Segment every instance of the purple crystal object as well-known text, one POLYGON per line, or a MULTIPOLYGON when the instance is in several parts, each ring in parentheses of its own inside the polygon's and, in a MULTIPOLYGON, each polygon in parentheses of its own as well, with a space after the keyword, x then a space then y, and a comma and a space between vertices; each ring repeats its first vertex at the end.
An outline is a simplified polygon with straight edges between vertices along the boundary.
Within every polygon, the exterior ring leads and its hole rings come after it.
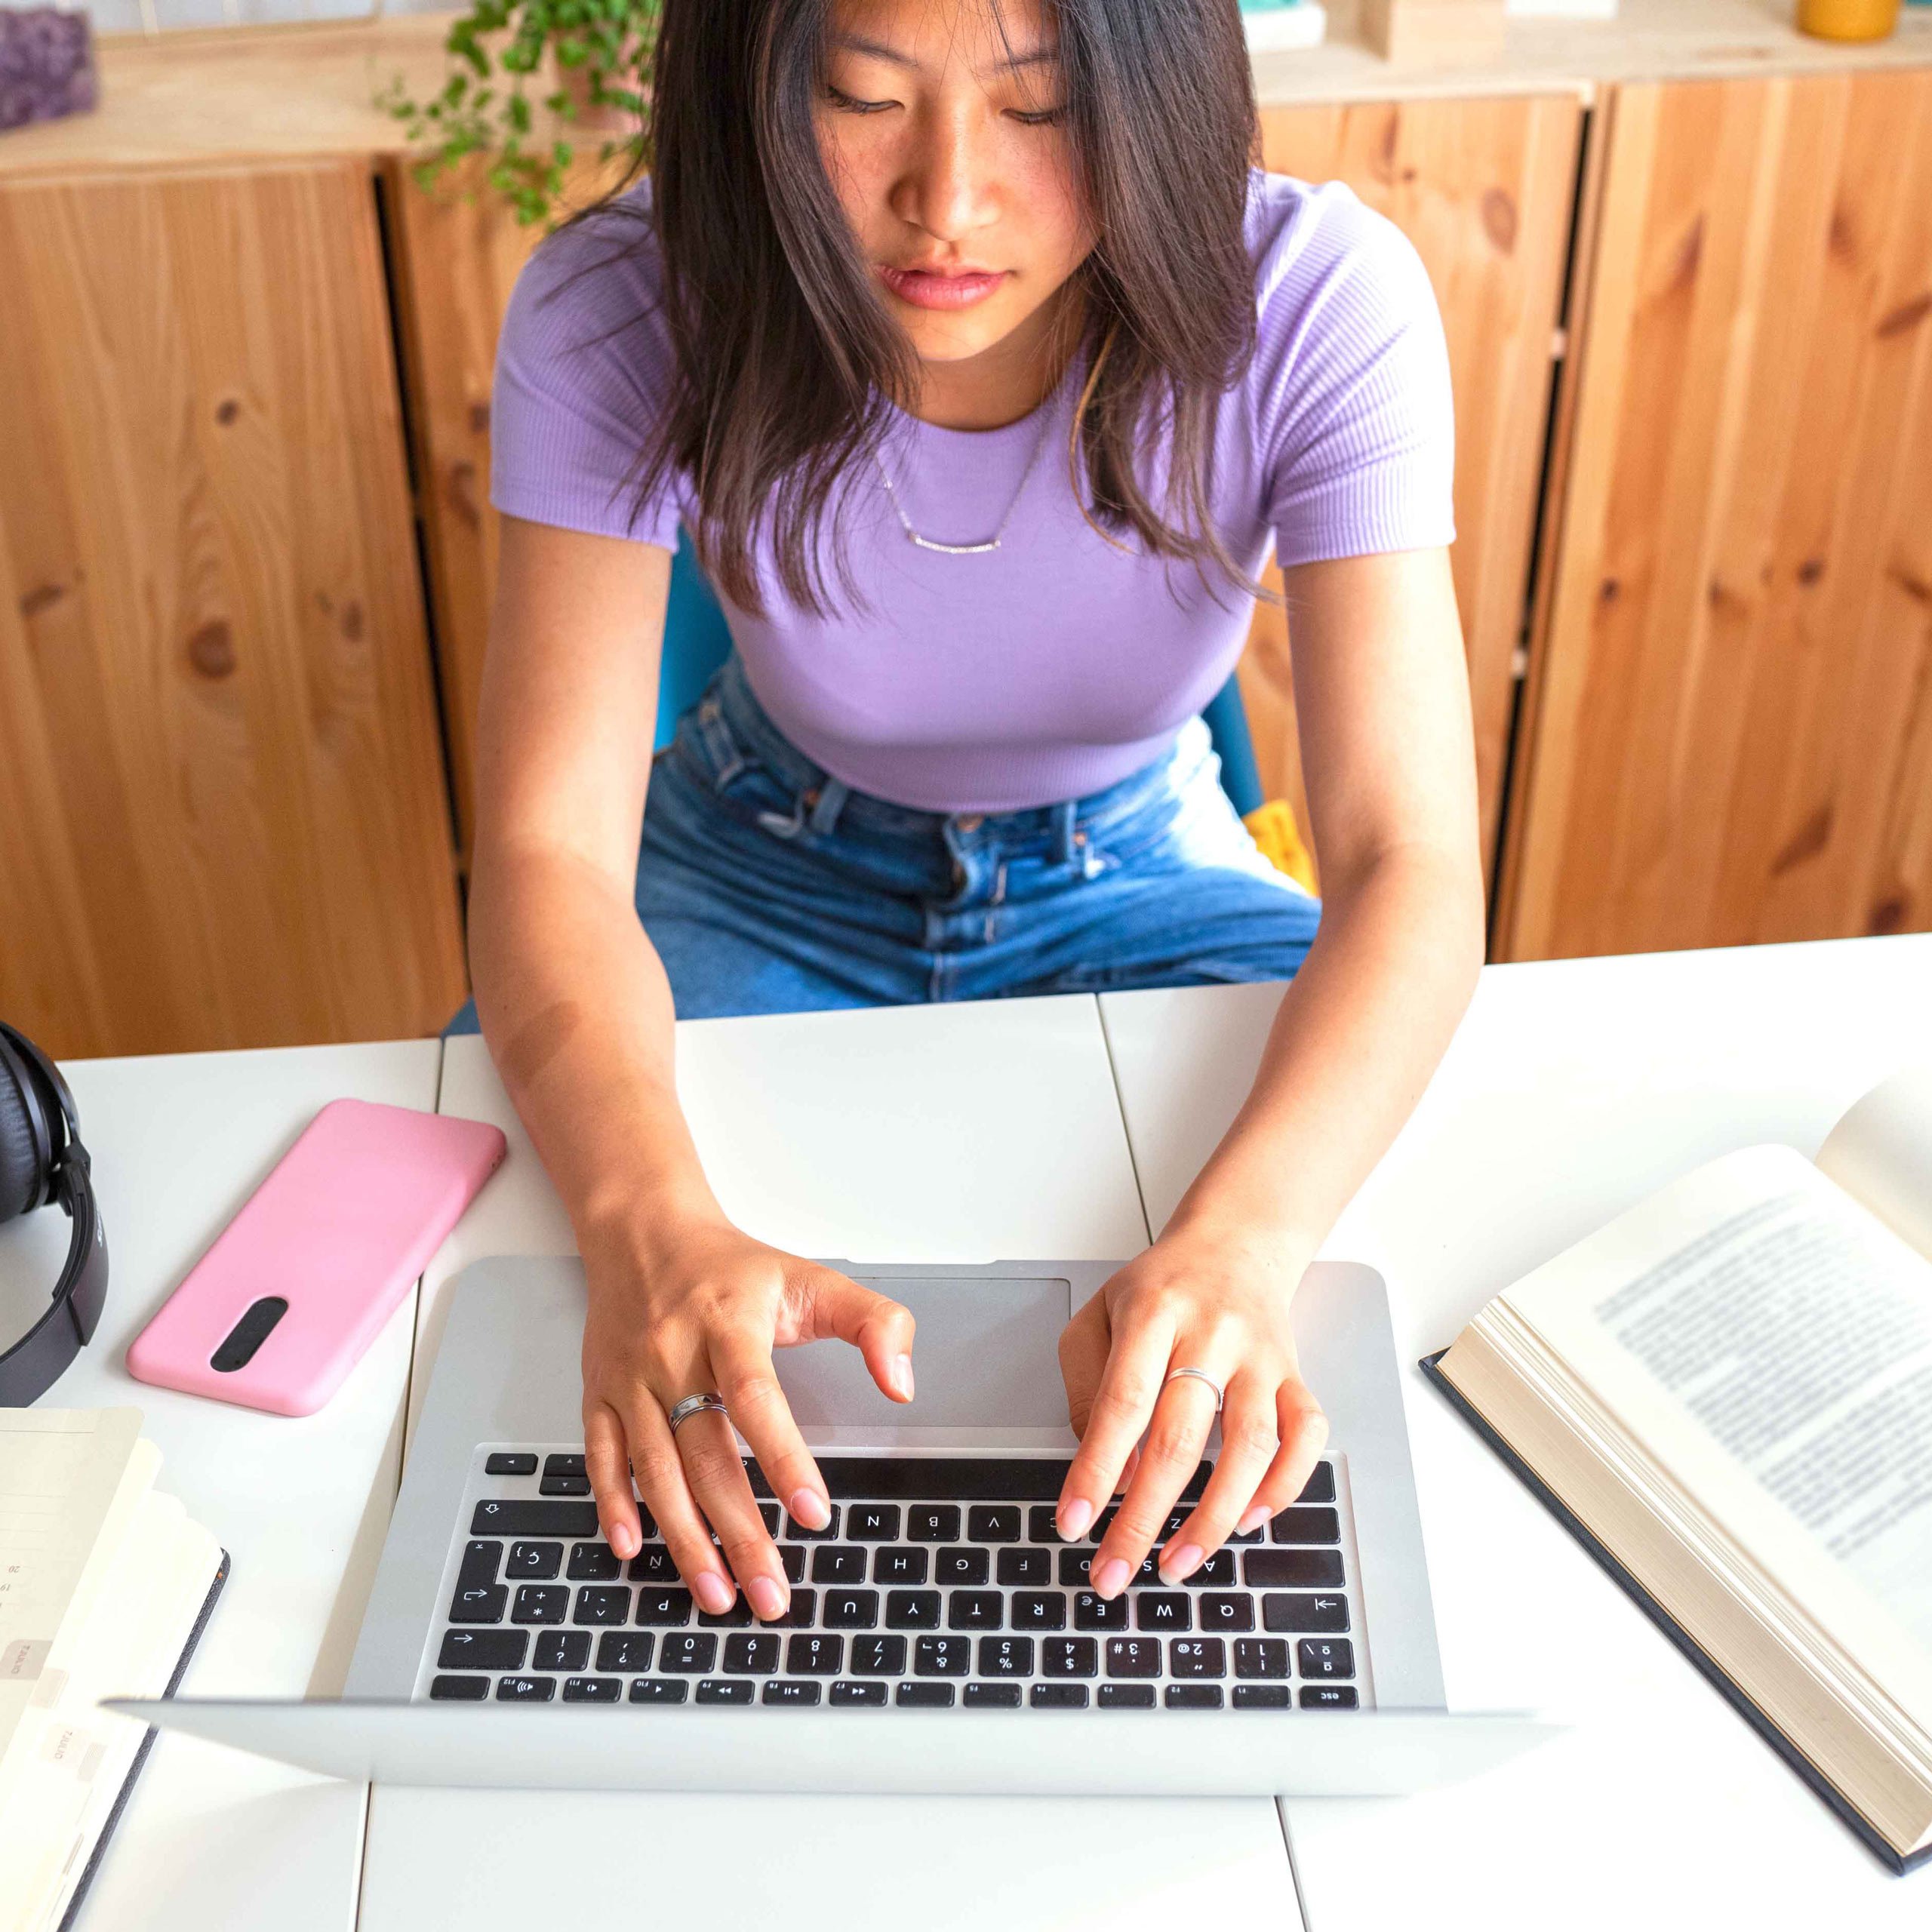
POLYGON ((0 8, 0 130, 91 109, 97 101, 97 82, 90 23, 86 15, 51 7, 15 11, 0 8))

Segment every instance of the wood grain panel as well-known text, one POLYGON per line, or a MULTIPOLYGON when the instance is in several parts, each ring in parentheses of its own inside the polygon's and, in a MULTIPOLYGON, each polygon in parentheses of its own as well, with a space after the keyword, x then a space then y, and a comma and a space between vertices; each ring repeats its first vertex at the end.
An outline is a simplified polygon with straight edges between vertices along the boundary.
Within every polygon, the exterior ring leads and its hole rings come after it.
POLYGON ((1546 619, 1534 643, 1524 783, 1512 814, 1500 949, 1524 958, 1884 932, 1932 927, 1932 70, 1912 73, 1626 88, 1613 97, 1598 231, 1546 619))
POLYGON ((62 1054, 119 1054, 380 1037, 432 1032, 461 1000, 465 979, 441 756, 411 532, 383 266, 368 168, 328 165, 0 186, 0 367, 14 373, 0 386, 0 1010, 62 1054))
MULTIPOLYGON (((1485 861, 1496 844, 1515 694, 1514 659, 1523 633, 1532 542, 1583 118, 1581 97, 1570 92, 1510 97, 1272 109, 1263 114, 1264 159, 1269 169, 1315 180, 1339 180, 1404 229, 1427 266, 1441 306, 1451 358, 1457 422, 1454 571, 1472 681, 1485 861)), ((1284 616, 1278 609, 1261 606, 1241 669, 1242 687, 1269 793, 1297 801, 1303 797, 1284 616)))

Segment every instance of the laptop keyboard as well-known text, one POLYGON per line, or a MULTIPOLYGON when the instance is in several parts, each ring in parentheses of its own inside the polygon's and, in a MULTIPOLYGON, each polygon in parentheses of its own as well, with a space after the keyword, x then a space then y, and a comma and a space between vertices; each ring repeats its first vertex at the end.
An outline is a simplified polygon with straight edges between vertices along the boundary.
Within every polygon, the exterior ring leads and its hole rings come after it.
MULTIPOLYGON (((1119 1597, 1103 1601, 1088 1588, 1088 1567, 1114 1512, 1109 1508, 1085 1539, 1063 1541, 1053 1522, 1067 1463, 1048 1457, 820 1457, 832 1504, 831 1524, 816 1531, 790 1521, 752 1463, 746 1472, 792 1586, 784 1623, 759 1624, 742 1599, 721 1616, 699 1612, 644 1511, 644 1549, 626 1563, 601 1537, 581 1453, 495 1447, 477 1451, 460 1537, 445 1578, 446 1612, 432 1635, 419 1687, 435 1700, 897 1709, 1350 1709, 1370 1703, 1355 1616, 1344 1459, 1324 1459, 1297 1502, 1260 1530, 1233 1538, 1182 1585, 1164 1585, 1151 1555, 1119 1597)), ((1163 1529, 1177 1531, 1212 1470, 1204 1464, 1163 1529)))

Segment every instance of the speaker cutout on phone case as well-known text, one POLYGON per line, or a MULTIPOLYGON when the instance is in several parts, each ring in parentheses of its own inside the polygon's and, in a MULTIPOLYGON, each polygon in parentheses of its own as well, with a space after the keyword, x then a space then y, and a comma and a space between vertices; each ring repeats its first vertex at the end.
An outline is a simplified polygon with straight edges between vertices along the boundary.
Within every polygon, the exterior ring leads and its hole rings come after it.
POLYGON ((272 1296, 260 1298, 247 1310, 211 1358, 211 1365, 219 1372, 229 1373, 239 1370, 251 1361, 264 1341, 286 1312, 289 1304, 284 1297, 272 1296))

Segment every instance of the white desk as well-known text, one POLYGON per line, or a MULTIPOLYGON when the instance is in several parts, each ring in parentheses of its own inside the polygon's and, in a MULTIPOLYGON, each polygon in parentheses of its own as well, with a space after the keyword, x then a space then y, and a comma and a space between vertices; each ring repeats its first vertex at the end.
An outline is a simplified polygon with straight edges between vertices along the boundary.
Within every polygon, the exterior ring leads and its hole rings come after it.
MULTIPOLYGON (((198 1694, 332 1695, 339 1691, 396 1489, 412 1334, 408 1312, 400 1311, 336 1400, 313 1418, 278 1418, 134 1382, 122 1364, 125 1346, 322 1104, 345 1095, 420 1109, 434 1106, 441 1049, 435 1041, 69 1064, 110 1247, 111 1287, 99 1332, 48 1399, 68 1407, 136 1406, 165 1457, 161 1484, 220 1540, 232 1556, 231 1577, 192 1666, 186 1687, 198 1694)), ((84 1932, 200 1932, 209 1927, 278 1932, 348 1932, 354 1926, 365 1791, 179 1737, 160 1737, 85 1906, 84 1932)), ((65 1218, 45 1212, 0 1230, 0 1300, 11 1335, 44 1305, 67 1241, 65 1218)))
MULTIPOLYGON (((1296 1869, 1311 1932, 1615 1928, 1635 1925, 1924 1927, 1926 1878, 1893 1879, 1828 1814, 1416 1374, 1405 1389, 1449 1699, 1460 1708, 1538 1707, 1577 1718, 1574 1734, 1478 1785, 1405 1801, 1298 1801, 1287 1808, 1296 1869)), ((1697 1162, 1755 1140, 1785 1140, 1810 1153, 1850 1101, 1902 1062, 1932 1051, 1932 936, 1490 969, 1442 1070, 1396 1146, 1344 1217, 1326 1251, 1372 1263, 1389 1280, 1398 1346, 1411 1361, 1447 1343, 1486 1300, 1529 1269, 1697 1162)), ((1247 1091, 1275 1000, 1271 988, 1103 995, 1102 1008, 1146 1208, 1158 1229, 1247 1091)))
MULTIPOLYGON (((574 1895, 661 1925, 780 1926, 798 1932, 902 1932, 908 1926, 1025 1932, 1165 1932, 1179 1921, 1287 1929, 1300 1923, 1275 1809, 1264 1801, 1223 1802, 703 1798, 376 1790, 371 1808, 361 1932, 412 1932, 433 1923, 476 1932, 525 1932, 557 1922, 564 1872, 582 1874, 574 1895)), ((969 1260, 1009 1257, 1110 1258, 1137 1252, 1147 1237, 1096 1008, 1091 999, 1063 999, 701 1023, 678 1030, 678 1088, 709 1174, 727 1210, 752 1232, 797 1251, 858 1260, 969 1260)), ((471 1260, 497 1253, 571 1251, 571 1231, 478 1041, 452 1041, 447 1054, 442 1109, 498 1123, 511 1137, 511 1157, 425 1278, 417 1389, 432 1358, 448 1280, 471 1260)))

